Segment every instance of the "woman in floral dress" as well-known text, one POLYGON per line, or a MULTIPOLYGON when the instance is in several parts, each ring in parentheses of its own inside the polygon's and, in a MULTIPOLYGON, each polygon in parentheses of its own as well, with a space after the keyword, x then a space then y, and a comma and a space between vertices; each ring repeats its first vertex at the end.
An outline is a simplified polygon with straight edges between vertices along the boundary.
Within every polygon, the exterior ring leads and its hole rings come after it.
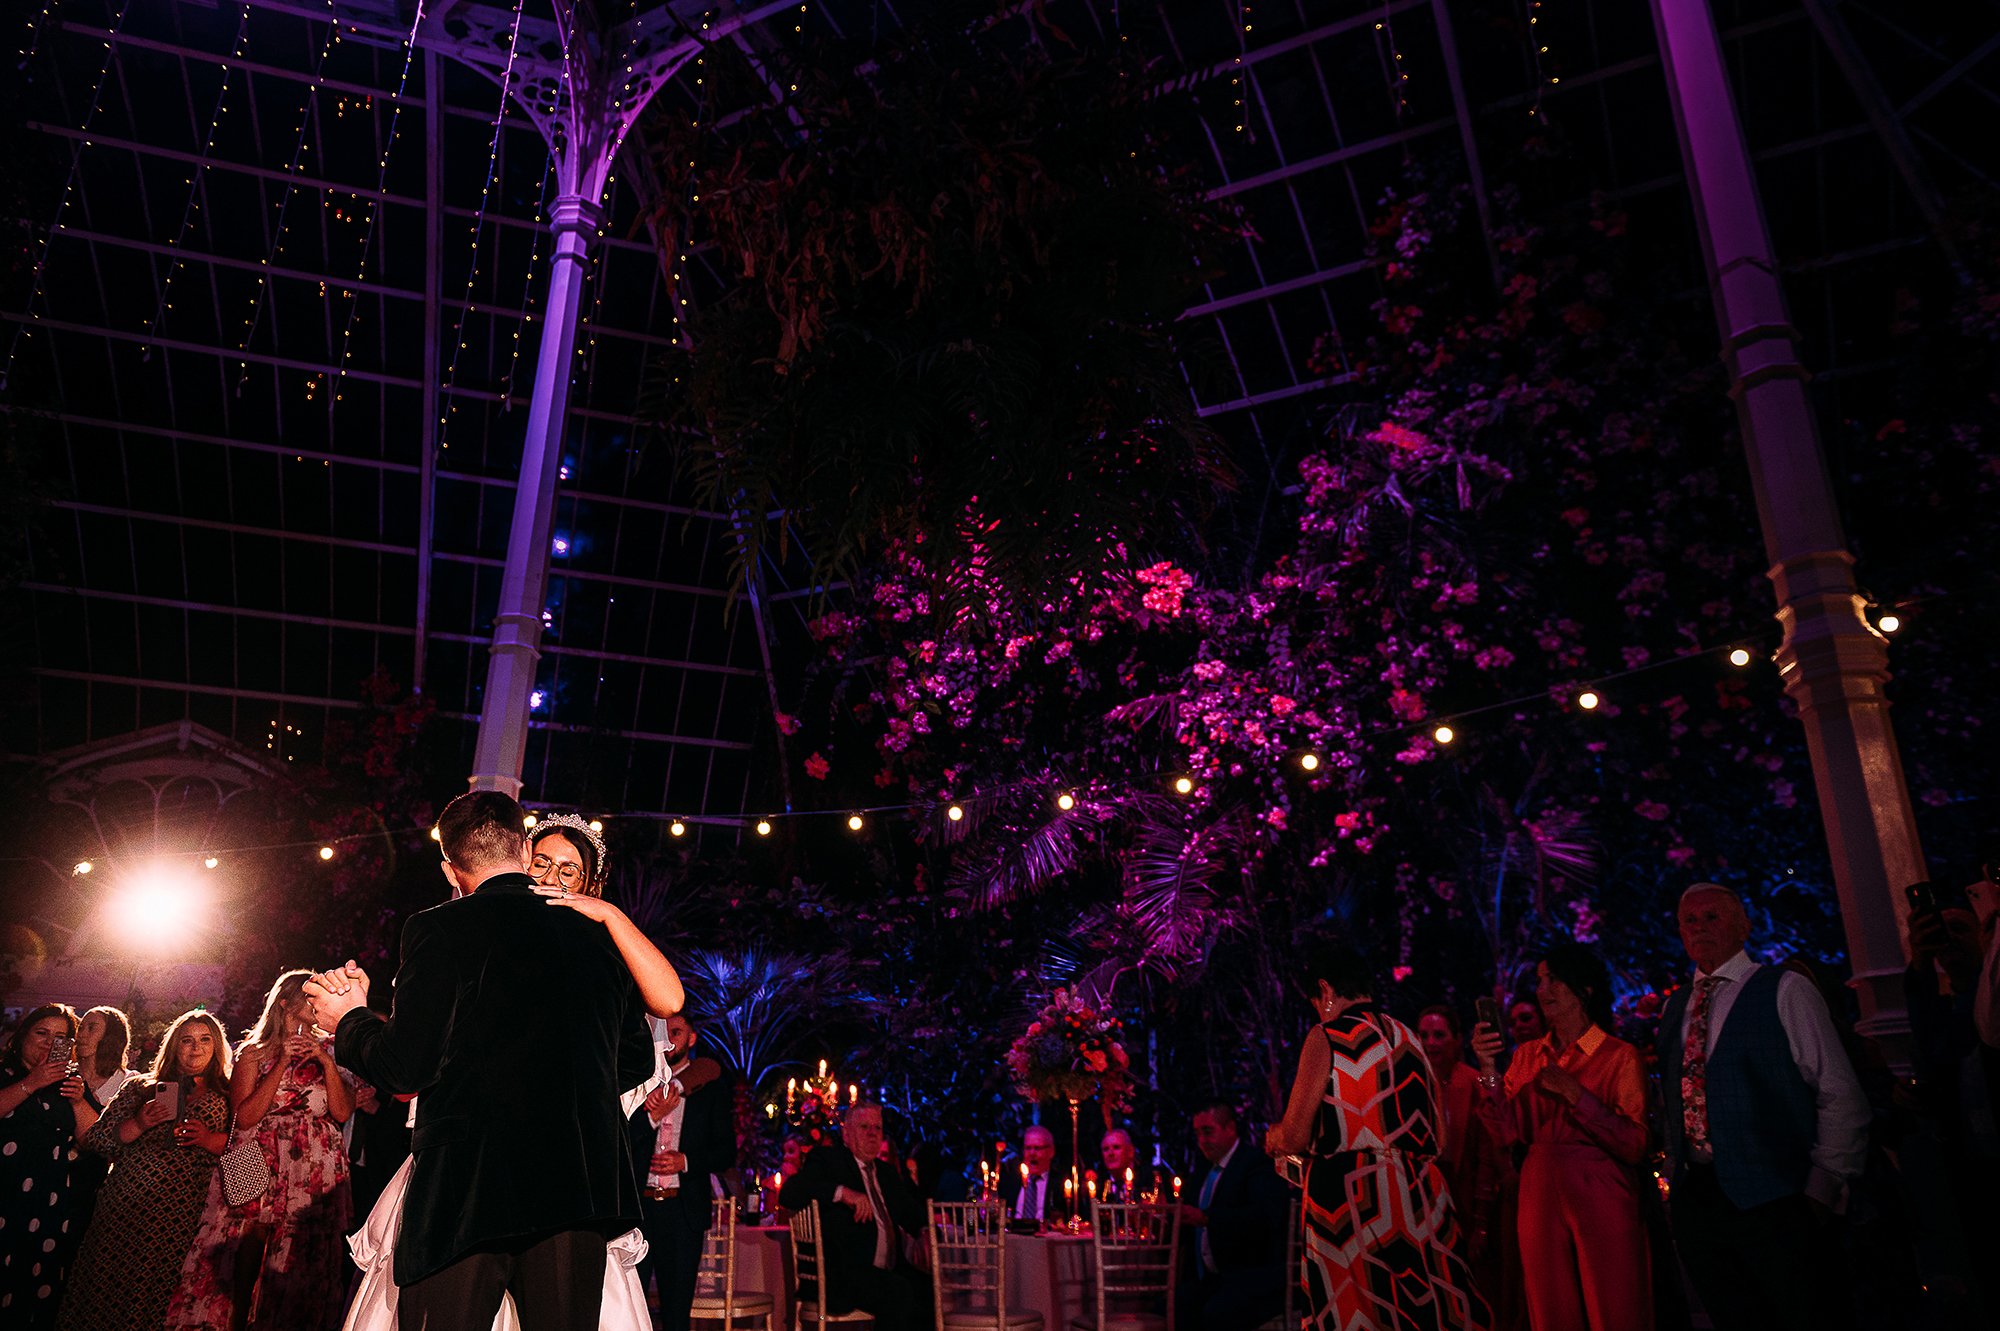
POLYGON ((1438 1158, 1443 1140, 1438 1091, 1427 1057, 1415 1033, 1373 1006, 1371 970, 1360 954, 1338 947, 1317 958, 1305 980, 1321 1023, 1306 1039, 1284 1118, 1266 1134, 1269 1154, 1308 1156, 1304 1204, 1304 1325, 1312 1331, 1482 1331, 1490 1325, 1489 1308, 1472 1286, 1469 1270, 1454 1248, 1459 1227, 1438 1158))
POLYGON ((289 1331, 331 1331, 339 1326, 346 1285, 343 1241, 351 1213, 347 1158, 340 1126, 353 1111, 352 1082, 334 1063, 330 1043, 314 1038, 302 988, 311 971, 297 970, 281 974, 268 995, 263 1013, 238 1053, 229 1095, 235 1111, 234 1145, 252 1137, 262 1149, 272 1177, 265 1192, 238 1207, 226 1201, 220 1169, 212 1179, 206 1208, 164 1325, 179 1331, 237 1331, 252 1322, 289 1331))
POLYGON ((227 1035, 214 1015, 198 1010, 182 1014, 166 1031, 150 1075, 131 1078, 81 1141, 87 1150, 116 1164, 99 1193, 97 1208, 74 1265, 58 1323, 58 1331, 152 1331, 161 1326, 204 1207, 210 1181, 227 1138, 229 1069, 227 1035), (178 1114, 157 1093, 162 1085, 177 1085, 180 1101, 178 1114))

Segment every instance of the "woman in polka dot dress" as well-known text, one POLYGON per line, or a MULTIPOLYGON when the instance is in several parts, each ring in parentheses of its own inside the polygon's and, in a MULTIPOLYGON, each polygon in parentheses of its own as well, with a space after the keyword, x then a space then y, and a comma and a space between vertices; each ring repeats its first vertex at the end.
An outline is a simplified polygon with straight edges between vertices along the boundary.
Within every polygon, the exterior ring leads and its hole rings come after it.
POLYGON ((70 1274, 57 1331, 155 1331, 161 1327, 202 1214, 217 1161, 227 1142, 229 1061, 226 1033, 215 1016, 197 1009, 179 1016, 164 1035, 151 1074, 131 1080, 83 1139, 84 1147, 115 1162, 70 1274), (177 1086, 178 1114, 158 1092, 161 1086, 177 1086))
POLYGON ((97 1109, 71 1059, 55 1047, 58 1039, 73 1044, 78 1028, 77 1014, 65 1004, 50 1004, 29 1012, 0 1054, 0 1325, 11 1331, 40 1331, 53 1326, 62 1295, 64 1274, 78 1238, 69 1223, 74 1197, 72 1177, 78 1156, 77 1139, 97 1121, 97 1109))

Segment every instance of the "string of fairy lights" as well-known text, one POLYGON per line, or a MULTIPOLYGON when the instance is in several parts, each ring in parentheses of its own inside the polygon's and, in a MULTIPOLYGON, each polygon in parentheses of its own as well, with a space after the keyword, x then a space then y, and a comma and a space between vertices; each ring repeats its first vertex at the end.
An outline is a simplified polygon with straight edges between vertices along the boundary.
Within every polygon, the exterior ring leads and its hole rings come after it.
POLYGON ((212 155, 223 119, 227 112, 235 64, 243 59, 248 40, 252 5, 246 2, 242 5, 238 26, 229 56, 220 65, 222 75, 197 163, 185 179, 187 195, 175 236, 167 242, 174 253, 168 264, 154 313, 146 327, 146 340, 140 347, 141 361, 150 361, 153 348, 151 339, 158 338, 166 317, 173 307, 173 285, 185 266, 186 243, 206 190, 212 155))
POLYGON ((4 362, 0 362, 0 391, 7 387, 23 340, 31 336, 32 324, 41 320, 45 280, 51 245, 56 233, 66 229, 65 219, 74 197, 84 151, 91 146, 90 132, 101 105, 105 87, 116 58, 116 48, 133 0, 122 0, 112 25, 106 29, 103 44, 104 56, 74 144, 55 214, 47 230, 37 238, 24 318, 17 322, 10 338, 4 362))
POLYGON ((364 279, 378 221, 388 194, 389 166, 399 134, 399 126, 409 80, 417 49, 417 38, 426 14, 425 0, 417 0, 410 30, 403 40, 403 61, 391 107, 386 140, 381 145, 378 160, 378 179, 375 194, 369 199, 354 281, 354 288, 344 293, 348 299, 347 316, 343 323, 338 359, 335 363, 337 380, 328 403, 329 413, 344 398, 339 383, 349 375, 348 363, 352 357, 352 341, 361 302, 360 286, 364 279))
POLYGON ((306 92, 301 108, 295 143, 286 168, 286 185, 278 205, 270 243, 260 265, 266 272, 258 276, 237 344, 238 376, 234 391, 240 397, 249 379, 248 348, 259 326, 270 291, 268 272, 284 252, 290 224, 291 205, 297 193, 312 126, 317 116, 320 90, 325 86, 325 67, 334 48, 341 43, 340 27, 333 0, 327 0, 327 31, 311 63, 306 92))
POLYGON ((1394 23, 1394 7, 1390 0, 1384 0, 1382 18, 1374 23, 1374 31, 1381 36, 1377 46, 1378 58, 1397 122, 1402 123, 1408 111, 1408 86, 1410 78, 1405 59, 1405 54, 1397 38, 1394 23))
MULTIPOLYGON (((525 0, 515 0, 510 26, 507 55, 500 81, 498 104, 489 140, 489 156, 471 229, 470 252, 463 300, 452 336, 450 356, 439 393, 440 412, 438 448, 448 448, 449 424, 457 409, 451 402, 461 356, 466 348, 466 322, 476 311, 475 284, 480 274, 479 252, 487 209, 499 170, 499 160, 518 52, 517 48, 525 0)), ((517 356, 519 332, 515 334, 517 356)))
MULTIPOLYGON (((967 795, 831 809, 792 809, 744 815, 636 811, 588 815, 590 831, 601 834, 607 821, 664 824, 668 836, 678 841, 702 825, 752 834, 759 839, 772 837, 780 824, 836 819, 857 836, 884 818, 902 818, 955 828, 982 806, 1025 793, 1042 792, 1057 813, 1065 815, 1135 790, 1164 788, 1185 799, 1199 795, 1205 782, 1197 775, 1186 771, 1072 783, 1044 775, 988 786, 967 795)), ((1756 645, 1769 639, 1767 634, 1696 649, 1605 674, 1584 677, 1530 693, 1416 721, 1390 723, 1358 734, 1357 741, 1426 739, 1442 752, 1468 737, 1468 723, 1491 714, 1549 705, 1584 716, 1615 715, 1612 686, 1639 676, 1703 661, 1720 661, 1741 672, 1757 661, 1756 645)), ((218 869, 226 856, 310 849, 322 863, 333 863, 346 847, 398 837, 439 836, 437 827, 411 826, 191 853, 187 857, 208 870, 218 869)), ((1310 781, 1326 767, 1326 757, 1314 748, 1293 750, 1283 761, 1310 781)), ((1902 616, 1886 608, 1873 619, 1874 630, 1886 639, 1902 630, 1902 616)), ((117 855, 76 860, 70 874, 87 878, 117 855)), ((531 832, 551 809, 526 814, 523 827, 531 832)))

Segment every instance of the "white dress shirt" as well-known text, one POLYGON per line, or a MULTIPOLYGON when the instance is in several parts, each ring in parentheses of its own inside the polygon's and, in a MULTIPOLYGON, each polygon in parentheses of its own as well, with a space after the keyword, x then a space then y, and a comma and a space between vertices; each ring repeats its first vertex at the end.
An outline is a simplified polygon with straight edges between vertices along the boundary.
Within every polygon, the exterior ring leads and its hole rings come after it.
MULTIPOLYGON (((1866 1151, 1866 1131, 1872 1113, 1819 990, 1803 975, 1789 971, 1780 978, 1776 998, 1777 1012, 1798 1071, 1815 1096, 1816 1130, 1806 1195, 1837 1209, 1844 1205, 1847 1182, 1863 1173, 1866 1151)), ((1712 1056, 1728 1016, 1745 984, 1762 967, 1741 950, 1710 973, 1715 984, 1710 1004, 1705 1054, 1712 1056)), ((1697 996, 1692 993, 1682 1015, 1681 1033, 1683 1049, 1697 996)), ((1691 1157, 1705 1164, 1712 1159, 1712 1151, 1689 1148, 1691 1157)), ((1664 1075, 1679 1075, 1679 1069, 1663 1069, 1664 1075)))

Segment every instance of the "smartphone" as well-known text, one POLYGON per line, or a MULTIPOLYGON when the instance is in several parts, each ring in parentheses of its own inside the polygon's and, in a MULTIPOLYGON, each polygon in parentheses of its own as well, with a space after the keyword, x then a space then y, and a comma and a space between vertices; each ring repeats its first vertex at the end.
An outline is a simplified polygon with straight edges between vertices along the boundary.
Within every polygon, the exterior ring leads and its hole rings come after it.
POLYGON ((1475 1010, 1476 1022, 1485 1024, 1496 1034, 1502 1033, 1500 1008, 1496 1000, 1490 996, 1481 996, 1475 1000, 1475 1010))
POLYGON ((181 1100, 181 1088, 178 1081, 165 1081, 156 1085, 152 1099, 166 1106, 169 1112, 169 1118, 177 1120, 180 1116, 181 1100))
POLYGON ((65 1067, 73 1061, 74 1038, 66 1035, 52 1038, 47 1058, 52 1062, 65 1067))
POLYGON ((1934 916, 1941 914, 1941 908, 1936 888, 1932 882, 1926 881, 1908 885, 1905 890, 1911 914, 1934 916))

